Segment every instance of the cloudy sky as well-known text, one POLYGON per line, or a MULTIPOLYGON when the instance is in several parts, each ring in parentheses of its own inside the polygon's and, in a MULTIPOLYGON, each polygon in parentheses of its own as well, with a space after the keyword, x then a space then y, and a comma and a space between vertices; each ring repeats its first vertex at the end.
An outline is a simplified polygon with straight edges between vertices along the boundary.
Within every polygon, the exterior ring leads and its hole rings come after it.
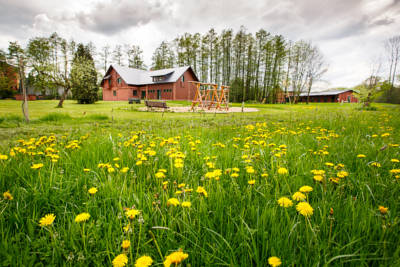
POLYGON ((91 41, 99 48, 107 44, 111 45, 128 43, 140 45, 144 51, 145 63, 150 66, 153 50, 164 40, 170 41, 180 34, 187 32, 193 33, 197 32, 204 33, 212 27, 219 32, 223 29, 231 28, 236 30, 243 24, 248 31, 253 33, 262 28, 274 34, 280 34, 294 41, 301 39, 308 40, 319 46, 329 64, 329 69, 324 78, 326 87, 353 86, 367 77, 371 70, 371 65, 379 61, 385 62, 384 46, 383 42, 390 37, 400 33, 400 0, 253 0, 249 1, 239 0, 89 0, 70 0, 66 1, 48 0, 0 0, 0 48, 6 49, 9 41, 19 41, 24 46, 29 38, 37 36, 47 36, 56 30, 62 37, 84 43, 91 41))

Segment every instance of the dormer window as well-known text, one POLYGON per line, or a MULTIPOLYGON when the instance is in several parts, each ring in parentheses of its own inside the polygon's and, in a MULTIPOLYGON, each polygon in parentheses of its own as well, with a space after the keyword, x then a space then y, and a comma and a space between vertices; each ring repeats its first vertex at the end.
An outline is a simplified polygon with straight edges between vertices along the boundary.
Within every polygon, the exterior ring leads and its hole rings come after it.
POLYGON ((121 84, 121 78, 117 78, 117 83, 120 84, 121 84))
POLYGON ((153 76, 152 79, 153 77, 153 82, 160 82, 165 80, 166 78, 165 74, 164 76, 153 76))

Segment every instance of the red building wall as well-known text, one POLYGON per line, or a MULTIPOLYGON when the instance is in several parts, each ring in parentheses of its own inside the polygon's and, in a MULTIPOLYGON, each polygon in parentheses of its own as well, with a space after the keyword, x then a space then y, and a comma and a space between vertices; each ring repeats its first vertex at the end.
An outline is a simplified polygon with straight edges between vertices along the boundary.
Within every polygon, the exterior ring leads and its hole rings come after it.
POLYGON ((135 86, 127 85, 117 72, 113 69, 109 72, 111 83, 110 85, 109 79, 103 81, 102 85, 103 91, 103 101, 126 101, 130 98, 142 98, 142 91, 146 92, 147 99, 158 99, 158 90, 160 90, 162 100, 193 100, 196 90, 195 86, 188 81, 195 81, 196 77, 192 73, 191 71, 187 71, 183 74, 184 78, 184 82, 183 83, 180 77, 177 82, 171 83, 166 83, 154 84, 139 86, 135 86), (119 85, 116 79, 121 78, 121 82, 119 85), (136 91, 136 95, 134 95, 134 91, 136 91))

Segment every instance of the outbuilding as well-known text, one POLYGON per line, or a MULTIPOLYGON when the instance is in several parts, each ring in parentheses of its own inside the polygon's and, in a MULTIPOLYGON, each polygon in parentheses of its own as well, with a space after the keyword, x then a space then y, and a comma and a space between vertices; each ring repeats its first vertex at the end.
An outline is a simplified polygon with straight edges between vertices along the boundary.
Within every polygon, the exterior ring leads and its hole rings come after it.
POLYGON ((101 83, 103 94, 103 100, 108 101, 126 101, 130 98, 152 99, 167 100, 191 100, 195 97, 196 88, 188 81, 199 81, 196 75, 190 66, 181 67, 150 71, 143 70, 120 66, 118 65, 111 65, 107 71, 101 83))
MULTIPOLYGON (((353 103, 357 103, 358 99, 353 95, 353 90, 347 89, 345 90, 328 91, 318 92, 310 92, 309 98, 309 102, 338 102, 353 103)), ((299 98, 299 102, 306 102, 308 97, 308 93, 301 93, 299 98)))

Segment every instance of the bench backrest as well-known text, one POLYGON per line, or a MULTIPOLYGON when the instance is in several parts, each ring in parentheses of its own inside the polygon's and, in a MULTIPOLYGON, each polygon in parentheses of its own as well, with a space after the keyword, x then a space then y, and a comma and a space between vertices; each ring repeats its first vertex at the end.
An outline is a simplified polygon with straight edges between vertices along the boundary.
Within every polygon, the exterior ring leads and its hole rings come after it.
POLYGON ((145 103, 146 106, 149 107, 167 108, 167 106, 165 102, 161 102, 151 101, 146 100, 145 103))

